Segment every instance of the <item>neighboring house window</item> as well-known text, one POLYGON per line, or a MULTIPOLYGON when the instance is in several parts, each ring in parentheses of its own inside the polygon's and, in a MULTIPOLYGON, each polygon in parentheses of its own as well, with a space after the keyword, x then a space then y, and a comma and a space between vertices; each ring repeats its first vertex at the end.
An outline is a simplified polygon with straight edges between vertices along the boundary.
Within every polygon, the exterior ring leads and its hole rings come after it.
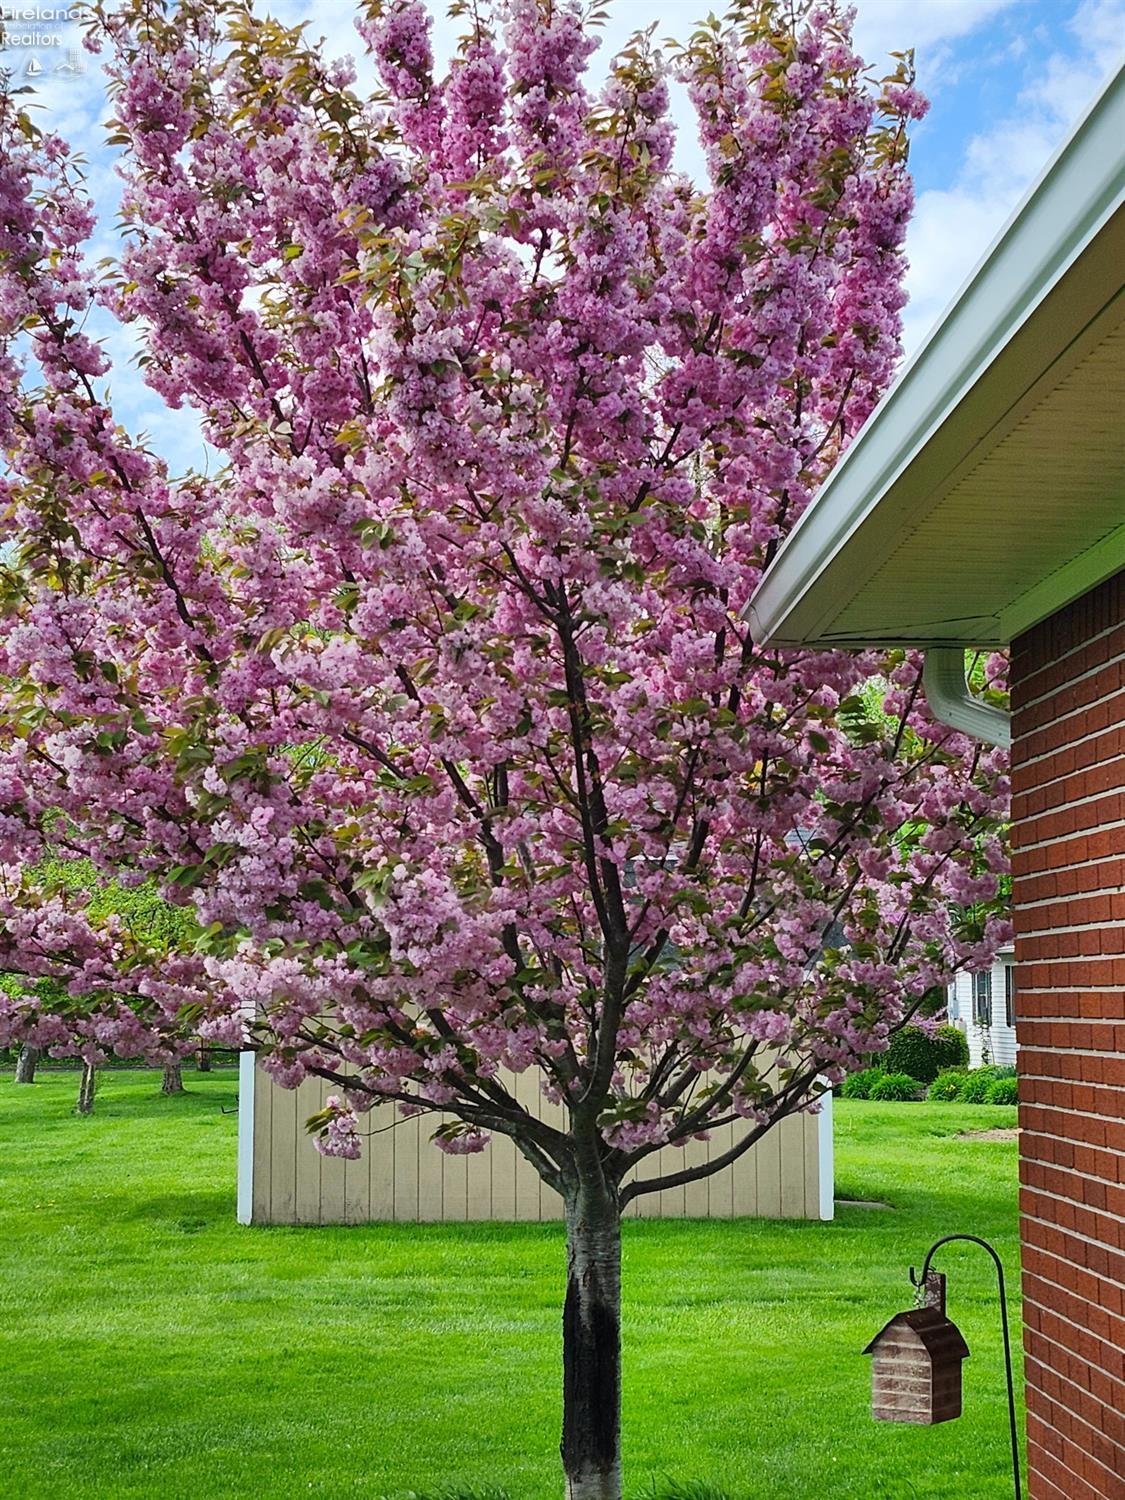
POLYGON ((1006 1025, 1010 1028, 1015 1026, 1016 1017, 1015 1012, 1015 969, 1013 964, 1006 964, 1005 969, 1005 1013, 1006 1025))
POLYGON ((973 1016, 976 1025, 987 1028, 991 1026, 992 1018, 992 977, 989 969, 973 973, 973 1016))

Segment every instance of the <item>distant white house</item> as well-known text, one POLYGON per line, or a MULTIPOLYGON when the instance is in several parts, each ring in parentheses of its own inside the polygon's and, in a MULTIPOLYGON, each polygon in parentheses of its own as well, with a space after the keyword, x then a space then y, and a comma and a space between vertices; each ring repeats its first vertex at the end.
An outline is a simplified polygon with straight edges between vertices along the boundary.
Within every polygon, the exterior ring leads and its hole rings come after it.
POLYGON ((1015 1066, 1017 1052, 1015 967, 1013 949, 1009 946, 998 954, 991 968, 958 974, 948 991, 948 1019, 964 1032, 968 1042, 971 1067, 978 1067, 988 1063, 1004 1066, 1015 1066))

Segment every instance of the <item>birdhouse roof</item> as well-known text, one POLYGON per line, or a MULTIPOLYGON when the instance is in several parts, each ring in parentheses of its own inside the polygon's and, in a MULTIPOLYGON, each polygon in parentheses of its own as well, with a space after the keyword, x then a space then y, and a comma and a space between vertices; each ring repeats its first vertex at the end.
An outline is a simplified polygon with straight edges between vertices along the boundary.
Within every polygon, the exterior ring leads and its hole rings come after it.
POLYGON ((908 1328, 916 1335, 931 1359, 963 1359, 968 1357, 970 1352, 959 1330, 943 1313, 934 1307, 923 1307, 896 1314, 864 1349, 864 1354, 871 1354, 890 1331, 897 1328, 908 1328))

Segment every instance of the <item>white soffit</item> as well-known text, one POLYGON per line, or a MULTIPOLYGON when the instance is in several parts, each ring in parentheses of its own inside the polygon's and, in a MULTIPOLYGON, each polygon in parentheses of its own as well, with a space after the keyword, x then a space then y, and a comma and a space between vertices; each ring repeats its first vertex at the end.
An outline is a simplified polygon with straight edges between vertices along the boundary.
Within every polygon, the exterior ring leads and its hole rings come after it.
POLYGON ((1125 565, 1125 79, 1125 68, 1112 78, 1008 224, 930 338, 906 368, 800 520, 762 580, 749 611, 754 637, 767 644, 1002 645, 1125 565))

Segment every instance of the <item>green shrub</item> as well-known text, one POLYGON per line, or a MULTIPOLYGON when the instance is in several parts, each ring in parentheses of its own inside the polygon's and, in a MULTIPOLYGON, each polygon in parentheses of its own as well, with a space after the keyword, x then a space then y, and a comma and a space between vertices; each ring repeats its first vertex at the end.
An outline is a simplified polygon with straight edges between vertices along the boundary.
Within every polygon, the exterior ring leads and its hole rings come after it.
POLYGON ((887 1051, 882 1058, 886 1072, 897 1074, 907 1074, 919 1082, 928 1083, 938 1073, 933 1038, 918 1027, 906 1026, 891 1036, 887 1051))
POLYGON ((873 1083, 868 1096, 872 1101, 916 1101, 921 1095, 921 1088, 918 1080, 905 1072, 884 1073, 873 1083))
POLYGON ((985 1102, 998 1105, 1015 1105, 1018 1101, 1018 1082, 1016 1077, 999 1077, 992 1082, 985 1095, 985 1102))
POLYGON ((967 1037, 961 1029, 951 1024, 944 1024, 938 1028, 935 1037, 935 1045, 939 1062, 938 1072, 956 1068, 968 1068, 970 1058, 967 1037))
POLYGON ((988 1091, 1000 1075, 1000 1069, 990 1066, 973 1069, 964 1078, 957 1097, 960 1103, 985 1103, 988 1091))
POLYGON ((953 1102, 958 1100, 961 1088, 969 1071, 965 1068, 947 1068, 940 1073, 930 1086, 927 1096, 929 1100, 939 1102, 953 1102))
POLYGON ((945 1025, 932 1032, 915 1026, 905 1026, 891 1037, 888 1049, 882 1060, 886 1072, 906 1073, 921 1083, 929 1084, 943 1069, 968 1065, 968 1045, 965 1037, 956 1027, 945 1025))
POLYGON ((876 1067, 870 1067, 850 1074, 844 1079, 841 1089, 841 1095, 846 1099, 858 1099, 865 1100, 869 1098, 873 1085, 884 1076, 883 1069, 876 1067))

